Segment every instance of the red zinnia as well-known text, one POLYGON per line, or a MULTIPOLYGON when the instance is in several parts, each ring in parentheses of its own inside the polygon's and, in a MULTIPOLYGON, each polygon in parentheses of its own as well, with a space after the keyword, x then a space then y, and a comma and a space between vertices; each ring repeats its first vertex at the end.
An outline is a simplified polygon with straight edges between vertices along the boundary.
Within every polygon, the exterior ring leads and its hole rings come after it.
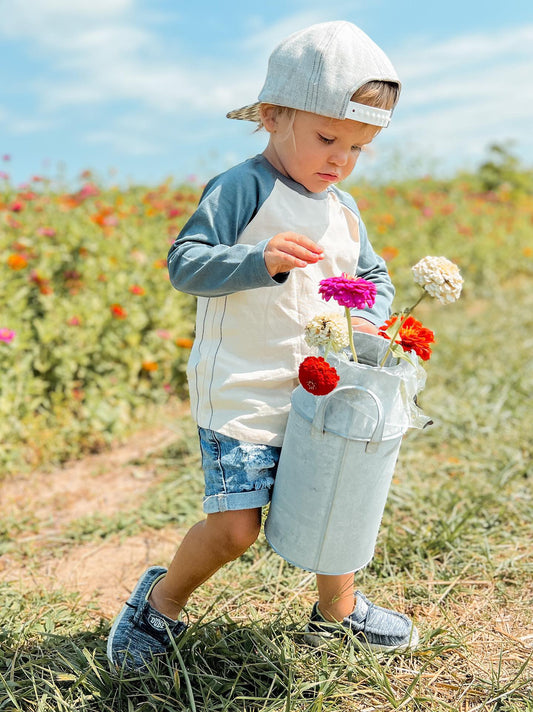
POLYGON ((325 395, 331 392, 336 386, 339 381, 339 377, 334 367, 330 366, 322 357, 315 357, 311 356, 304 359, 299 368, 299 380, 303 388, 314 395, 325 395))
MULTIPOLYGON (((412 316, 408 316, 402 324, 397 336, 397 341, 405 351, 413 351, 423 360, 429 360, 431 353, 430 344, 434 342, 434 334, 431 330, 426 328, 412 316)), ((390 335, 386 331, 394 325, 398 317, 394 316, 387 321, 379 330, 379 334, 385 338, 390 339, 390 335)))
POLYGON ((373 307, 377 291, 375 284, 361 278, 356 278, 344 273, 339 277, 333 277, 321 280, 319 288, 319 293, 325 301, 329 301, 333 297, 339 305, 348 308, 353 308, 362 309, 366 306, 373 307))

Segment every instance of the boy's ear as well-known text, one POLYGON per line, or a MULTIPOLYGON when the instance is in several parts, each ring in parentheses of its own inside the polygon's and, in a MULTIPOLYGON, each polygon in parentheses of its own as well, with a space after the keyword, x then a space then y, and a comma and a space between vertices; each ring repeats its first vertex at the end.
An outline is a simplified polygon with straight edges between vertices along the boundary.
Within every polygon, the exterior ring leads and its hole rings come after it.
POLYGON ((279 108, 273 105, 269 104, 261 104, 260 109, 261 123, 262 121, 263 126, 267 132, 272 133, 277 129, 277 120, 279 108))

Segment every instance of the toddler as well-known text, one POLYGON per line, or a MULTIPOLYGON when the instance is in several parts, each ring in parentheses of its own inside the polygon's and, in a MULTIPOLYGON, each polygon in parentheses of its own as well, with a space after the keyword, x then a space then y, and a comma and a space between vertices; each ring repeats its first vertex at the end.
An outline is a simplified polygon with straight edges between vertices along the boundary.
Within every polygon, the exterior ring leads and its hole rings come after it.
MULTIPOLYGON (((354 199, 335 185, 350 176, 360 153, 389 122, 400 93, 400 81, 389 59, 365 33, 351 23, 341 21, 316 24, 283 40, 270 56, 266 81, 256 103, 229 113, 228 118, 254 120, 269 133, 266 150, 209 181, 197 208, 170 249, 167 263, 174 288, 198 296, 196 334, 188 366, 191 411, 198 428, 205 482, 204 518, 188 531, 167 570, 156 565, 145 572, 114 623, 108 641, 108 658, 116 665, 142 670, 154 655, 165 653, 187 626, 180 616, 191 594, 224 564, 238 557, 252 545, 260 532, 261 508, 269 503, 299 363, 312 352, 304 340, 304 326, 324 307, 317 290, 321 279, 346 273, 372 281, 378 289, 374 307, 352 313, 353 328, 372 333, 388 318, 394 291, 383 260, 374 253, 354 199)), ((307 625, 306 640, 313 645, 333 636, 378 650, 405 650, 417 644, 418 632, 407 616, 375 605, 354 588, 353 575, 317 575, 318 598, 307 625)))

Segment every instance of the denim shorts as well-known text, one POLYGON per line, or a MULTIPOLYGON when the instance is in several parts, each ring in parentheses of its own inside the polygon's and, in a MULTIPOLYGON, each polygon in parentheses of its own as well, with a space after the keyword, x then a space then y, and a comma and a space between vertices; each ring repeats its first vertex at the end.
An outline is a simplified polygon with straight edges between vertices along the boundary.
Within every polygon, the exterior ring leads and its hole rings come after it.
POLYGON ((205 496, 203 502, 204 513, 212 513, 233 510, 251 509, 264 506, 269 502, 279 459, 281 448, 267 445, 240 441, 208 429, 198 427, 200 445, 205 481, 205 496))

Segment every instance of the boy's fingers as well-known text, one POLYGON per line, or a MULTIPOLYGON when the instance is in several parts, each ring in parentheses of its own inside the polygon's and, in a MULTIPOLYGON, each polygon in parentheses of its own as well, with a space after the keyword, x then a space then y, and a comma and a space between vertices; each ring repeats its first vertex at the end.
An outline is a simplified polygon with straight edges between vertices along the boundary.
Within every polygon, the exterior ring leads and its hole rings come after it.
POLYGON ((321 258, 324 249, 305 236, 301 235, 290 235, 282 241, 278 248, 282 252, 306 261, 311 261, 315 262, 321 258))
POLYGON ((303 247, 299 246, 294 246, 285 249, 281 248, 280 251, 281 253, 307 262, 309 261, 316 262, 322 257, 321 253, 313 252, 303 247))
POLYGON ((282 271, 286 271, 298 267, 303 268, 310 264, 314 264, 323 258, 323 248, 304 235, 290 232, 278 234, 271 239, 268 244, 265 253, 265 258, 270 275, 282 271))
POLYGON ((323 252, 323 248, 305 235, 297 234, 292 234, 290 239, 293 242, 313 253, 317 254, 321 254, 323 252))

